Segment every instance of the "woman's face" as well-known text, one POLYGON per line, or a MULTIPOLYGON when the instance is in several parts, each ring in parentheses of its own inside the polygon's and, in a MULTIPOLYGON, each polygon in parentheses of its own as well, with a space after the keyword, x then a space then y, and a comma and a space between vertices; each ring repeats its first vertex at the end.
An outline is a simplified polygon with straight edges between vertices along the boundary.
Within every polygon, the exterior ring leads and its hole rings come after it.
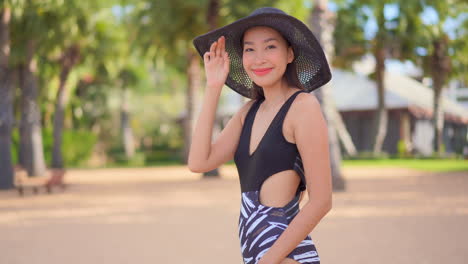
POLYGON ((262 87, 273 85, 282 79, 288 63, 292 62, 294 58, 293 50, 288 45, 286 41, 278 31, 269 27, 259 26, 248 29, 244 34, 243 43, 243 67, 253 82, 262 87))

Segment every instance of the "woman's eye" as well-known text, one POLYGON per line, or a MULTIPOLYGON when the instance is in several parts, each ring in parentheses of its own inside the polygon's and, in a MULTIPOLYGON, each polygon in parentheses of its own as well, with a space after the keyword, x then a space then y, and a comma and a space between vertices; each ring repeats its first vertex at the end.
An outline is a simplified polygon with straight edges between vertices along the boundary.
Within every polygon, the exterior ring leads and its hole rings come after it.
POLYGON ((243 51, 245 52, 252 51, 254 49, 248 48, 247 48, 243 51))
POLYGON ((266 48, 271 49, 276 48, 276 46, 272 45, 270 45, 266 48))

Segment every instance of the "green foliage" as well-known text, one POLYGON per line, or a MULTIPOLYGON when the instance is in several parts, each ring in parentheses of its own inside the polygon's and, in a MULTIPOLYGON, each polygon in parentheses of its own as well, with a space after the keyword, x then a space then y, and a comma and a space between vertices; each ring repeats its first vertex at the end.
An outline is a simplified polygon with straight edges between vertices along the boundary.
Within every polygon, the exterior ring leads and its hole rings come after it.
MULTIPOLYGON (((225 9, 224 20, 220 24, 222 25, 230 23, 240 18, 244 17, 248 15, 256 9, 261 7, 270 6, 274 6, 280 4, 278 0, 259 0, 255 1, 245 0, 225 0, 224 3, 225 9)), ((298 1, 290 1, 292 6, 298 1)), ((289 11, 291 10, 286 10, 289 11)))
MULTIPOLYGON (((79 131, 65 130, 63 133, 62 150, 65 167, 70 167, 79 166, 86 163, 86 162, 90 157, 97 140, 97 136, 88 131, 79 131)), ((51 129, 43 129, 42 135, 46 164, 51 164, 52 156, 53 137, 53 133, 51 129)), ((14 164, 18 162, 19 142, 19 133, 17 129, 15 129, 12 134, 12 155, 14 164)))
POLYGON ((354 160, 377 160, 390 158, 390 155, 387 153, 383 151, 379 154, 376 154, 371 151, 362 151, 357 154, 358 155, 352 156, 343 155, 345 159, 354 160))
POLYGON ((64 131, 63 136, 63 143, 62 147, 64 151, 63 152, 63 156, 65 163, 70 165, 68 166, 73 166, 78 165, 87 160, 90 156, 92 152, 93 148, 97 141, 97 136, 87 131, 64 131), (79 142, 79 144, 76 143, 79 142))
POLYGON ((465 6, 465 13, 460 14, 457 18, 460 21, 454 31, 454 37, 451 42, 449 49, 449 53, 452 63, 452 67, 451 76, 459 79, 468 87, 468 48, 467 42, 468 36, 468 9, 468 2, 465 6))
POLYGON ((277 0, 272 3, 273 6, 280 9, 284 11, 290 15, 295 17, 303 22, 303 23, 307 25, 308 23, 308 18, 309 20, 312 4, 312 3, 308 4, 307 1, 301 0, 277 0))
MULTIPOLYGON (((148 123, 143 128, 139 128, 132 122, 132 128, 135 134, 142 133, 139 135, 134 135, 138 138, 140 138, 140 146, 137 150, 134 157, 127 159, 124 148, 120 139, 120 133, 113 134, 110 141, 112 143, 107 152, 112 164, 122 166, 136 166, 164 164, 177 164, 181 163, 180 156, 183 145, 183 137, 180 125, 171 120, 169 120, 162 118, 158 115, 156 115, 151 118, 148 117, 148 123)), ((146 120, 145 116, 142 120, 146 120)))
MULTIPOLYGON (((62 150, 65 167, 78 166, 84 163, 88 160, 97 141, 97 137, 92 133, 88 131, 78 131, 64 130, 63 133, 62 150)), ((52 159, 53 135, 53 131, 50 129, 43 129, 43 141, 45 153, 45 157, 47 164, 50 164, 52 159)))
POLYGON ((414 158, 400 159, 402 158, 384 159, 372 159, 350 160, 343 160, 343 166, 348 167, 357 166, 382 167, 382 169, 389 168, 406 168, 419 170, 423 171, 438 172, 465 171, 468 171, 468 163, 464 159, 454 156, 452 157, 434 157, 414 158))
POLYGON ((400 158, 407 158, 412 156, 413 155, 409 152, 408 151, 408 147, 405 142, 404 140, 400 139, 397 144, 397 156, 400 158))
MULTIPOLYGON (((183 143, 182 131, 176 120, 185 107, 187 51, 192 48, 193 37, 208 31, 207 14, 208 0, 169 1, 165 0, 117 0, 101 1, 79 0, 43 0, 39 1, 3 0, 0 4, 9 4, 12 8, 11 30, 12 34, 11 65, 16 66, 24 62, 28 40, 33 40, 36 47, 37 75, 39 82, 39 100, 44 127, 44 145, 46 160, 50 161, 52 140, 51 127, 60 70, 59 59, 64 50, 72 44, 79 44, 81 58, 79 64, 74 67, 67 84, 68 105, 65 111, 65 125, 69 130, 64 133, 63 153, 67 166, 74 166, 86 160, 89 150, 97 139, 89 132, 74 132, 69 129, 95 131, 105 146, 119 141, 119 102, 122 88, 130 90, 131 98, 129 106, 132 118, 131 125, 137 142, 152 142, 142 146, 131 161, 125 161, 122 148, 113 147, 110 154, 118 164, 157 164, 163 162, 177 162, 183 143)), ((441 25, 424 24, 420 14, 427 8, 433 8, 440 19, 439 24, 452 18, 459 22, 450 36, 449 52, 452 62, 451 78, 459 78, 468 84, 468 46, 466 42, 468 35, 467 3, 462 0, 383 1, 367 0, 337 0, 336 28, 334 33, 336 54, 333 64, 341 68, 350 68, 352 63, 371 51, 375 43, 366 38, 366 26, 374 20, 379 28, 379 35, 388 46, 388 55, 402 60, 409 59, 426 69, 429 65, 429 57, 417 52, 422 50, 431 55, 432 41, 445 30, 441 25), (394 17, 380 16, 382 8, 389 5, 396 6, 399 13, 394 17)), ((257 7, 272 6, 280 8, 307 24, 313 1, 293 0, 220 0, 218 27, 250 14, 257 7)), ((18 137, 15 132, 13 155, 16 161, 18 137)), ((405 156, 403 142, 398 142, 399 157, 405 156)), ((361 153, 358 158, 374 157, 372 153, 361 153)), ((386 158, 387 154, 377 158, 386 158)))
POLYGON ((12 131, 11 154, 13 164, 17 164, 19 161, 19 133, 17 129, 15 129, 12 131))
POLYGON ((128 159, 125 154, 123 149, 115 149, 108 154, 110 154, 110 158, 114 159, 113 160, 112 164, 121 166, 138 167, 144 166, 146 158, 144 153, 138 152, 136 152, 132 158, 128 159))
POLYGON ((353 62, 361 58, 370 48, 370 44, 365 38, 364 31, 362 28, 369 19, 368 15, 361 9, 357 3, 352 2, 342 8, 338 9, 336 19, 337 19, 334 33, 335 47, 335 54, 333 63, 335 67, 346 69, 350 69, 353 62))

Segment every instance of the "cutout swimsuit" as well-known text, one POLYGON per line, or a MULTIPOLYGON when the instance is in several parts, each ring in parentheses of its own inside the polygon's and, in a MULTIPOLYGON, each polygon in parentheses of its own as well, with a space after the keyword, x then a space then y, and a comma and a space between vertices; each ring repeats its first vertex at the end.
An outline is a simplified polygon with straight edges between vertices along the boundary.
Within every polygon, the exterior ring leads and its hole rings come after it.
MULTIPOLYGON (((242 257, 245 264, 256 264, 261 257, 265 254, 299 212, 299 200, 301 192, 305 189, 305 179, 302 161, 296 145, 287 141, 282 132, 283 121, 295 97, 301 92, 307 92, 302 90, 291 95, 281 107, 275 116, 252 154, 249 153, 252 125, 259 107, 264 99, 256 100, 247 113, 234 157, 239 176, 241 188, 241 200, 238 227, 242 257), (283 207, 272 207, 261 204, 259 197, 262 185, 269 176, 285 170, 295 170, 299 175, 301 180, 297 189, 295 197, 283 207)), ((320 260, 313 241, 308 234, 287 257, 293 259, 302 264, 319 264, 320 260)))

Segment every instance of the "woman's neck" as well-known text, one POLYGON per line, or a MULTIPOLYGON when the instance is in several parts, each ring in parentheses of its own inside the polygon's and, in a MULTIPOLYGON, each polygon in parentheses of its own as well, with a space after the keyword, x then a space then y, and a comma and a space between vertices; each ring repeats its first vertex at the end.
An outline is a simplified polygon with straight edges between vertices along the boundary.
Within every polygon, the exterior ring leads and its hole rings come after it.
POLYGON ((288 84, 286 80, 283 78, 282 80, 278 82, 271 86, 266 87, 262 87, 265 98, 261 105, 264 110, 265 111, 269 111, 271 109, 276 109, 278 106, 283 104, 287 99, 291 89, 292 89, 288 84))

